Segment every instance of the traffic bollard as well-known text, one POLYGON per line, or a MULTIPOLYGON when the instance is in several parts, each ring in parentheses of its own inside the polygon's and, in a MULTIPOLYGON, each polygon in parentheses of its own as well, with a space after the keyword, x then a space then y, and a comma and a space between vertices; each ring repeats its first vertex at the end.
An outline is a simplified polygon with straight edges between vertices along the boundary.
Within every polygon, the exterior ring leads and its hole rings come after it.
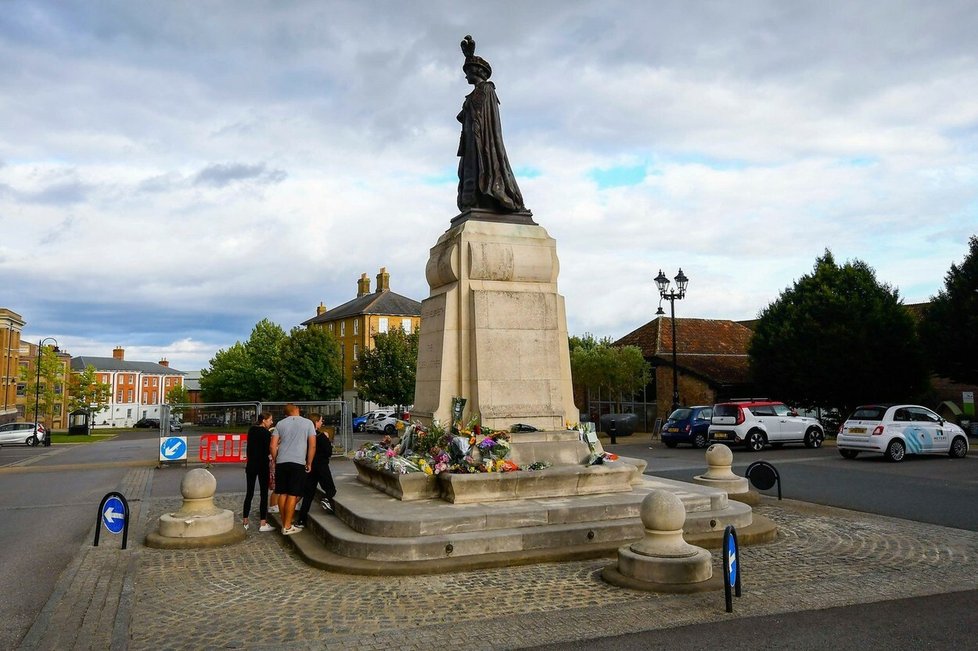
POLYGON ((610 444, 616 444, 616 424, 614 419, 610 420, 609 430, 610 440, 610 444))

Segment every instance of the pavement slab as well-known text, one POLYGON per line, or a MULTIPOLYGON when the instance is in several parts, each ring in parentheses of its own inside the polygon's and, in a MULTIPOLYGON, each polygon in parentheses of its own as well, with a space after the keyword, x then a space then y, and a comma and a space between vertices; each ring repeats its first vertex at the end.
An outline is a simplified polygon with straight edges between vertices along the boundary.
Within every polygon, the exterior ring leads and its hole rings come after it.
MULTIPOLYGON (((380 577, 340 574, 309 567, 278 532, 261 533, 253 526, 242 543, 218 549, 162 550, 144 547, 143 538, 160 514, 180 507, 179 497, 139 499, 139 527, 130 528, 130 550, 122 553, 117 546, 82 547, 24 642, 24 648, 65 649, 114 648, 147 649, 227 648, 246 649, 513 649, 697 624, 976 589, 978 578, 978 533, 790 501, 762 500, 755 511, 779 524, 779 537, 774 543, 740 547, 743 596, 734 602, 734 614, 725 613, 723 591, 694 594, 656 594, 618 588, 603 582, 599 573, 613 558, 517 566, 435 575, 380 577)), ((221 493, 214 499, 219 506, 238 512, 244 493, 221 493)), ((138 473, 153 471, 139 468, 126 476, 135 495, 140 490, 138 473)), ((713 552, 714 573, 721 573, 719 553, 713 552)))

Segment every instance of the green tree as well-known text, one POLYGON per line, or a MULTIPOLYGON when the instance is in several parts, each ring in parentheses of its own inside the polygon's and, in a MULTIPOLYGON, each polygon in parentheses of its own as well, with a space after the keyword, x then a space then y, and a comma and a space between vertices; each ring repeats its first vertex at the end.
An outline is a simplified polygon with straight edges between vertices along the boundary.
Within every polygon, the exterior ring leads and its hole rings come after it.
POLYGON ((413 404, 415 388, 419 340, 418 331, 407 334, 399 328, 395 328, 386 333, 380 333, 374 336, 374 347, 361 352, 353 371, 353 376, 361 399, 384 405, 406 406, 413 404))
POLYGON ((42 346, 39 350, 39 356, 25 367, 21 367, 20 374, 21 381, 25 383, 25 411, 26 421, 38 420, 47 425, 52 422, 54 405, 60 401, 59 390, 63 390, 65 384, 64 371, 64 365, 53 348, 42 346), (38 358, 40 362, 40 392, 37 394, 38 358), (40 415, 35 417, 35 398, 37 398, 40 415))
POLYGON ((226 349, 219 350, 211 360, 209 368, 201 371, 201 377, 200 381, 202 398, 206 402, 229 402, 254 401, 252 376, 253 370, 251 360, 247 353, 245 346, 240 341, 226 349))
POLYGON ((933 371, 961 383, 978 384, 978 236, 971 236, 968 254, 960 265, 952 263, 945 277, 945 286, 931 301, 919 326, 921 342, 933 371))
POLYGON ((912 319, 900 300, 897 290, 878 282, 873 269, 857 260, 838 266, 829 250, 816 261, 812 273, 801 278, 761 312, 748 352, 753 379, 760 391, 801 407, 836 407, 845 415, 862 402, 908 400, 919 396, 927 386, 927 374, 912 319))
POLYGON ((610 338, 596 339, 591 333, 585 333, 583 337, 571 336, 569 341, 572 381, 577 392, 584 394, 589 390, 597 392, 604 392, 615 399, 620 409, 622 399, 640 389, 650 380, 650 366, 637 346, 613 346, 610 338))
POLYGON ((342 378, 340 346, 334 336, 321 328, 305 328, 297 326, 291 330, 279 349, 276 371, 278 395, 283 399, 294 400, 332 400, 337 398, 342 390, 342 378))
MULTIPOLYGON (((189 404, 190 400, 189 392, 187 390, 182 384, 171 387, 167 392, 164 399, 165 403, 172 406, 189 404)), ((183 409, 179 408, 174 408, 171 413, 178 414, 182 414, 183 409)))
POLYGON ((82 372, 72 373, 69 379, 69 411, 74 411, 80 409, 86 409, 92 415, 104 409, 108 406, 111 395, 111 386, 107 383, 99 382, 95 365, 88 364, 82 372))
POLYGON ((248 340, 244 345, 251 367, 251 377, 252 387, 250 391, 253 400, 266 401, 289 396, 279 396, 275 393, 278 389, 278 380, 276 376, 276 370, 278 366, 280 349, 287 339, 287 335, 281 326, 273 323, 267 319, 263 319, 255 325, 248 340))

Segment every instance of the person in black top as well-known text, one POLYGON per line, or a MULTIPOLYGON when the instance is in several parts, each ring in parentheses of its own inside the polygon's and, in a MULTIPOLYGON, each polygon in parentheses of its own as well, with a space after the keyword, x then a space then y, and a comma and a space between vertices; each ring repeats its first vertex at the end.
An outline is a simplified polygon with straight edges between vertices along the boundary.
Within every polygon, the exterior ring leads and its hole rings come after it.
POLYGON ((321 430, 323 419, 320 414, 312 414, 307 417, 312 420, 317 432, 316 439, 316 448, 311 471, 307 477, 307 482, 296 526, 302 527, 306 525, 308 514, 316 491, 317 485, 322 488, 325 496, 321 503, 324 509, 329 513, 333 512, 332 500, 335 496, 336 490, 329 465, 333 449, 331 435, 321 430))
POLYGON ((259 498, 260 520, 259 531, 264 532, 275 530, 267 522, 268 506, 269 466, 271 434, 270 430, 273 420, 272 414, 268 412, 262 412, 258 418, 258 423, 250 428, 248 432, 246 454, 247 459, 245 471, 247 485, 243 508, 243 515, 242 524, 246 530, 249 526, 249 517, 254 491, 255 479, 259 484, 260 494, 259 498))

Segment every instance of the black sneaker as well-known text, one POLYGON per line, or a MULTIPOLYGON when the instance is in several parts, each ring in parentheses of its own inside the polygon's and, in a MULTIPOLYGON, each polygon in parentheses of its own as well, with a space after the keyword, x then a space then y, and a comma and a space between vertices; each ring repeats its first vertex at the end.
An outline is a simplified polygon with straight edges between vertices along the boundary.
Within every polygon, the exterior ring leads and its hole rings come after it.
POLYGON ((328 499, 324 499, 321 501, 321 505, 325 511, 332 514, 334 513, 334 509, 331 503, 328 499))

